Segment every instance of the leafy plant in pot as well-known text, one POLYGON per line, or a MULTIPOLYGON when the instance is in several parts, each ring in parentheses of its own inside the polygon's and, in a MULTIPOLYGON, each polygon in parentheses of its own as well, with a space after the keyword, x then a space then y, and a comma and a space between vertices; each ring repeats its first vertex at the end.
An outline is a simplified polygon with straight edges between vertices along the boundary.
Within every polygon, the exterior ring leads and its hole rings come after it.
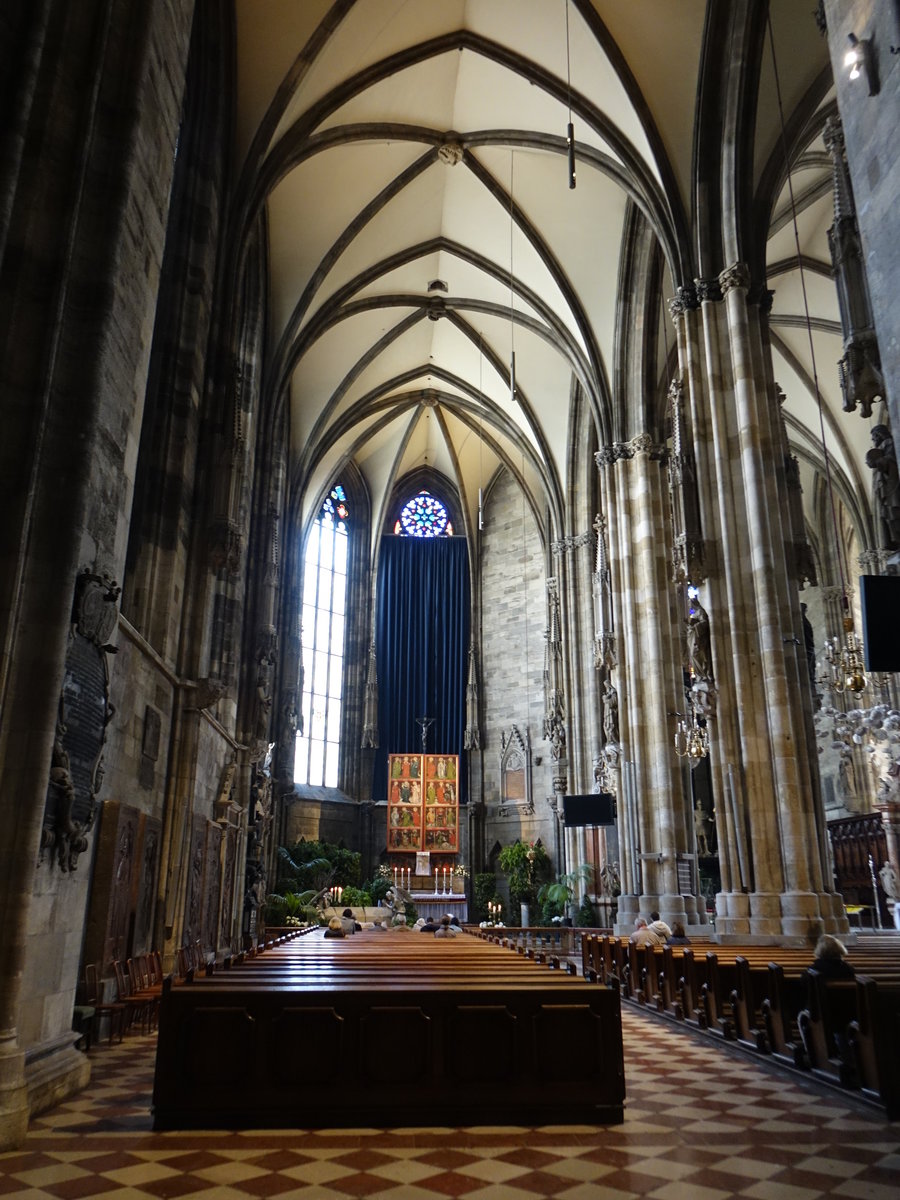
POLYGON ((546 915, 551 921, 554 917, 569 918, 569 910, 574 900, 576 889, 579 883, 589 884, 593 878, 593 867, 589 864, 583 863, 572 872, 560 874, 555 882, 547 882, 542 885, 537 894, 538 903, 542 905, 542 920, 546 915))
POLYGON ((510 897, 513 904, 529 907, 537 901, 540 886, 549 878, 551 870, 551 862, 540 841, 527 844, 518 841, 502 849, 498 858, 498 864, 504 875, 508 878, 510 897))

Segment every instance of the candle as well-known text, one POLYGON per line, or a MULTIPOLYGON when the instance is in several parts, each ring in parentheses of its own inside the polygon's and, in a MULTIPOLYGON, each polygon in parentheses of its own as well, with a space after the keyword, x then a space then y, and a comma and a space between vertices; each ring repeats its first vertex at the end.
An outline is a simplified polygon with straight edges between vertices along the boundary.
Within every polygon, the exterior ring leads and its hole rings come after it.
POLYGON ((398 868, 394 865, 393 870, 394 885, 396 886, 398 881, 398 868))

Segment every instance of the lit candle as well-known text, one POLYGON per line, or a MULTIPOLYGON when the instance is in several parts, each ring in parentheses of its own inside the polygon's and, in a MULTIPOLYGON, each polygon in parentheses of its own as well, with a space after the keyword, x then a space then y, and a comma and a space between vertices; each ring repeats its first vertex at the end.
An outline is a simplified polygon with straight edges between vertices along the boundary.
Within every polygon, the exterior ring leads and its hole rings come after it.
POLYGON ((393 868, 394 885, 396 886, 398 881, 398 869, 395 865, 393 868))

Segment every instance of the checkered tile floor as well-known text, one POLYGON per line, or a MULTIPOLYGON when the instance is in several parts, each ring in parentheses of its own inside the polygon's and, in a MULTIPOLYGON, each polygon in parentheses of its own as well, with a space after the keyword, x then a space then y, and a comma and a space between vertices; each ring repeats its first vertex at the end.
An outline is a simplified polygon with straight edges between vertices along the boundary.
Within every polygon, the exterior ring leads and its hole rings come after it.
POLYGON ((900 1196, 900 1126, 812 1084, 793 1080, 646 1016, 626 1010, 623 1015, 627 1085, 626 1123, 616 1127, 382 1129, 224 1133, 152 1133, 150 1109, 155 1038, 142 1036, 92 1050, 93 1078, 87 1090, 33 1121, 24 1148, 0 1155, 0 1200, 67 1200, 103 1196, 106 1200, 267 1198, 383 1197, 398 1200, 462 1197, 472 1200, 522 1200, 539 1195, 568 1200, 622 1200, 634 1196, 665 1200, 717 1200, 737 1196, 766 1200, 810 1200, 824 1196, 895 1200, 900 1196))

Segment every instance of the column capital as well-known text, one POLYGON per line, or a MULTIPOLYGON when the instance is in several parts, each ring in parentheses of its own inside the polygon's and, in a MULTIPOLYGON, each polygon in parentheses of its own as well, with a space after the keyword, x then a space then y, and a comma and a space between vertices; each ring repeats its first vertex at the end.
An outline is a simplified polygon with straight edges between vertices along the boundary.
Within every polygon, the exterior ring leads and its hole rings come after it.
POLYGON ((677 288, 676 296, 668 301, 668 306, 671 318, 675 324, 683 316, 686 311, 697 309, 700 303, 697 294, 697 290, 694 282, 690 282, 677 288))
POLYGON ((750 285, 750 273, 747 264, 742 262, 735 262, 724 269, 718 276, 718 280, 723 295, 737 288, 748 290, 750 285))
POLYGON ((718 278, 705 279, 697 278, 694 282, 696 293, 700 302, 716 302, 722 299, 722 288, 718 278))

